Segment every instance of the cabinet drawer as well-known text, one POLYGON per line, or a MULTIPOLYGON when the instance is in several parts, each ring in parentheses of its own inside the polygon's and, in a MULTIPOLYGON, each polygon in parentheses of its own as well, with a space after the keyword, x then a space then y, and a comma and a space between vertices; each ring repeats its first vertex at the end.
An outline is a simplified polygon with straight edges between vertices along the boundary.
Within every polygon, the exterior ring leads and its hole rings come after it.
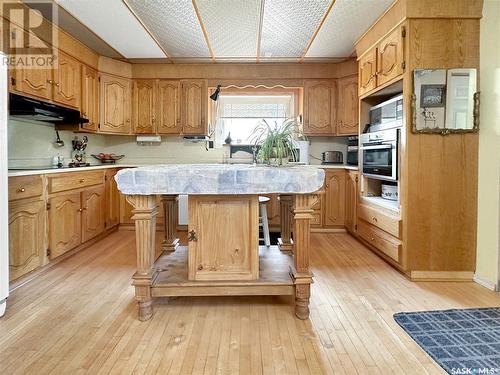
POLYGON ((28 176, 10 177, 8 181, 9 200, 13 200, 25 198, 36 197, 42 195, 43 191, 43 180, 41 175, 37 175, 33 176, 28 176))
POLYGON ((63 173, 59 175, 51 176, 48 177, 49 181, 49 193, 55 193, 68 190, 77 189, 89 186, 96 185, 104 183, 104 174, 102 170, 100 171, 96 171, 77 173, 63 173))
POLYGON ((401 254, 401 241, 372 225, 362 220, 358 221, 358 235, 363 239, 369 243, 374 247, 383 253, 399 263, 401 260, 400 252, 401 254))
POLYGON ((358 207, 358 217, 389 233, 394 236, 400 238, 401 230, 401 221, 399 217, 390 215, 384 212, 371 207, 366 205, 360 204, 358 207))

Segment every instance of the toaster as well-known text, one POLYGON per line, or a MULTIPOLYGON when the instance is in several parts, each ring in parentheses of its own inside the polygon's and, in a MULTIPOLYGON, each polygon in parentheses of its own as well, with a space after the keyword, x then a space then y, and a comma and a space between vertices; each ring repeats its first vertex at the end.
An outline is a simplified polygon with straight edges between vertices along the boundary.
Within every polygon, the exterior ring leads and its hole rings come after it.
POLYGON ((343 164, 343 153, 340 151, 327 151, 322 153, 322 163, 325 164, 343 164))

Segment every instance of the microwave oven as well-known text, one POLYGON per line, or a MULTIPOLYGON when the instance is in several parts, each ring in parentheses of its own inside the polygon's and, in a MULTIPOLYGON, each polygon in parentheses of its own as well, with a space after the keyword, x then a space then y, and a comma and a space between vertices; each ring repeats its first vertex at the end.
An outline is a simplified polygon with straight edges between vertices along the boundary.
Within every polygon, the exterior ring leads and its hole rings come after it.
POLYGON ((403 125, 403 96, 399 95, 370 108, 369 112, 370 132, 400 127, 403 125))

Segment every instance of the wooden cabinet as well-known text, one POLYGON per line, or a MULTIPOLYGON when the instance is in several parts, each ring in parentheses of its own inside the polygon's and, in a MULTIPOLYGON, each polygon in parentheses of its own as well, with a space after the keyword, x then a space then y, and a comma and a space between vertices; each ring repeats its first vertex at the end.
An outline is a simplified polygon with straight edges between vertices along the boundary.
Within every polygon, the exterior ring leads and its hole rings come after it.
POLYGON ((359 131, 359 119, 358 79, 355 75, 354 77, 348 77, 339 79, 337 83, 338 91, 337 121, 336 134, 340 136, 354 135, 358 135, 359 131))
POLYGON ((189 280, 253 280, 259 277, 258 223, 259 213, 257 196, 233 196, 229 197, 213 196, 189 196, 189 224, 188 241, 189 245, 188 276, 189 280), (221 230, 224 234, 224 241, 219 241, 221 230), (214 247, 218 251, 213 251, 214 247))
POLYGON ((208 99, 208 89, 206 80, 199 79, 199 80, 181 80, 182 102, 181 115, 182 129, 182 133, 189 135, 205 135, 208 129, 207 125, 208 99))
POLYGON ((120 193, 118 189, 117 184, 114 178, 119 169, 107 169, 105 176, 105 201, 106 207, 105 226, 107 230, 114 227, 120 223, 120 193))
POLYGON ((346 228, 350 233, 355 234, 357 229, 357 215, 358 193, 358 189, 359 171, 347 171, 346 176, 345 203, 345 224, 346 228))
POLYGON ((81 206, 81 192, 74 192, 50 198, 49 203, 50 207, 49 212, 49 239, 50 257, 53 258, 59 256, 81 244, 81 219, 83 210, 81 206))
POLYGON ((34 69, 26 68, 28 69, 17 68, 12 70, 12 73, 10 81, 10 90, 16 93, 35 97, 46 100, 52 100, 53 82, 52 69, 34 69))
POLYGON ((377 47, 377 85, 381 85, 389 81, 398 76, 403 74, 403 46, 402 44, 404 29, 397 28, 382 40, 377 47))
POLYGON ((157 82, 154 80, 133 80, 132 106, 133 132, 135 134, 153 134, 156 132, 157 88, 157 82))
POLYGON ((58 62, 55 69, 53 71, 53 84, 55 88, 53 92, 53 101, 64 106, 76 108, 80 108, 81 82, 81 64, 75 59, 59 50, 58 58, 58 62))
POLYGON ((40 196, 43 194, 43 180, 42 176, 34 175, 36 176, 26 176, 10 177, 8 180, 8 197, 9 201, 13 200, 22 199, 40 196))
POLYGON ((303 130, 305 135, 333 135, 335 131, 335 119, 334 112, 335 104, 334 85, 332 81, 328 80, 304 80, 304 109, 303 130))
POLYGON ((85 242, 97 236, 103 232, 105 228, 105 187, 101 185, 90 189, 86 189, 82 193, 82 242, 85 242))
POLYGON ((338 170, 326 170, 325 183, 325 193, 324 224, 326 226, 343 226, 345 218, 345 170, 340 169, 338 170))
POLYGON ((313 202, 311 206, 313 210, 311 224, 312 227, 322 227, 323 225, 323 215, 322 215, 324 203, 323 205, 323 194, 314 194, 313 197, 313 202))
POLYGON ((377 86, 376 76, 377 68, 376 64, 377 60, 377 52, 376 48, 374 48, 361 57, 358 62, 358 66, 359 94, 361 96, 366 93, 376 88, 377 86))
POLYGON ((131 87, 129 79, 114 76, 106 74, 99 75, 100 85, 99 93, 100 107, 100 126, 99 131, 104 133, 129 134, 131 129, 130 120, 131 94, 131 87))
POLYGON ((45 263, 46 255, 45 237, 46 229, 46 217, 45 202, 42 200, 20 200, 15 202, 11 202, 9 206, 9 279, 14 280, 39 267, 45 263))
POLYGON ((181 105, 180 96, 181 86, 180 81, 168 80, 159 80, 158 85, 158 95, 156 115, 156 129, 158 134, 173 135, 180 134, 182 130, 181 121, 181 105))
POLYGON ((99 106, 98 95, 99 91, 98 78, 98 74, 96 70, 84 65, 83 64, 81 79, 82 83, 81 88, 82 88, 81 95, 81 116, 89 120, 89 122, 81 125, 81 129, 94 132, 98 130, 99 116, 99 106))

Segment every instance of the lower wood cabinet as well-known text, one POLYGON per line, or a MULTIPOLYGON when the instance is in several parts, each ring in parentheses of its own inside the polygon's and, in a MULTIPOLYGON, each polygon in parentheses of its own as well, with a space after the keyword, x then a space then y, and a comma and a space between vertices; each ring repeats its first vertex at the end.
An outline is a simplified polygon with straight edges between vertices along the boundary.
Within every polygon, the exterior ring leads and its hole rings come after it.
POLYGON ((352 171, 347 171, 346 176, 345 204, 345 227, 350 233, 355 234, 357 230, 357 215, 358 193, 358 188, 359 172, 351 170, 352 171))
POLYGON ((324 226, 343 226, 345 221, 345 169, 338 169, 336 170, 326 170, 325 182, 324 215, 324 226))
POLYGON ((102 233, 105 228, 105 186, 99 186, 83 191, 82 196, 82 243, 86 242, 102 233))
POLYGON ((45 263, 46 257, 45 232, 46 234, 46 217, 45 202, 42 200, 20 200, 15 202, 11 202, 9 206, 9 279, 13 280, 39 267, 45 263))
POLYGON ((120 193, 116 182, 114 177, 118 171, 117 169, 107 169, 105 175, 105 213, 105 228, 108 229, 114 227, 120 223, 120 193))
POLYGON ((81 244, 82 233, 81 228, 82 217, 81 192, 74 192, 50 198, 49 201, 49 240, 50 258, 52 259, 65 253, 81 244))

